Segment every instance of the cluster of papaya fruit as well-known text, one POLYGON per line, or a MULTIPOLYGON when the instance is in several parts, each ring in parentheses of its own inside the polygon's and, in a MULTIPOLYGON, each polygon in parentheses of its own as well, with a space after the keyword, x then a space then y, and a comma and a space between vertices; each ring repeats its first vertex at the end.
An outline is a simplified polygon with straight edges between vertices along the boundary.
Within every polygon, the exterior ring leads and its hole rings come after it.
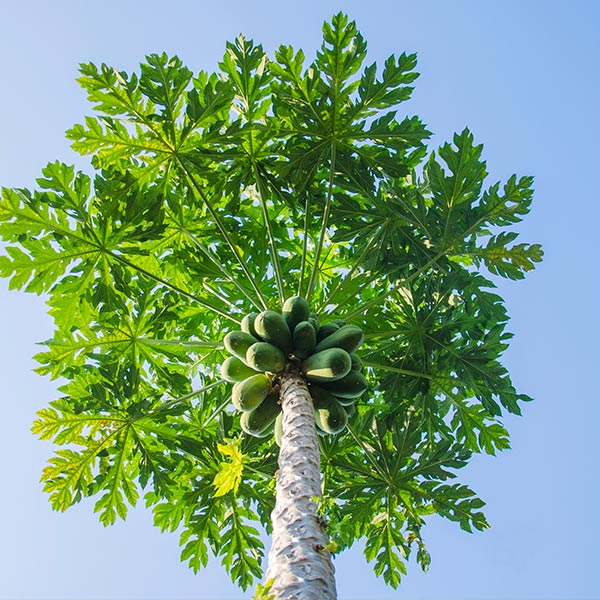
POLYGON ((232 401, 236 409, 242 412, 240 423, 244 432, 257 437, 265 437, 273 433, 278 444, 281 440, 282 418, 279 396, 279 379, 289 363, 295 364, 305 377, 313 400, 317 431, 323 435, 338 433, 346 427, 349 413, 356 399, 366 391, 368 384, 362 372, 362 362, 355 352, 363 341, 363 331, 359 327, 337 320, 321 325, 305 299, 295 296, 285 301, 281 313, 271 310, 246 315, 241 322, 241 331, 231 331, 224 337, 224 346, 231 355, 222 363, 221 372, 223 379, 233 383, 232 401))

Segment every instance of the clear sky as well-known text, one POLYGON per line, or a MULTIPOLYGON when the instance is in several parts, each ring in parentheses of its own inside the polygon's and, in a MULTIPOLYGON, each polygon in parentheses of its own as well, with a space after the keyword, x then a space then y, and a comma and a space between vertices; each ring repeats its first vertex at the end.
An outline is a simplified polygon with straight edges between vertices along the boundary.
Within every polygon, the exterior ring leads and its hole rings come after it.
MULTIPOLYGON (((597 574, 599 522, 597 511, 600 401, 594 374, 598 374, 598 239, 600 212, 598 140, 600 136, 600 1, 397 1, 259 0, 144 2, 105 0, 101 1, 0 1, 0 185, 29 187, 49 160, 83 163, 70 149, 63 132, 91 111, 75 81, 78 62, 104 62, 130 72, 150 52, 177 54, 192 70, 214 70, 227 41, 242 32, 272 52, 281 42, 303 48, 310 58, 320 42, 322 22, 341 9, 356 20, 369 45, 370 58, 381 63, 390 53, 418 52, 420 77, 408 111, 421 117, 433 132, 432 149, 468 125, 485 148, 491 183, 515 172, 536 176, 536 198, 532 213, 520 228, 523 241, 543 243, 546 261, 523 282, 500 282, 500 292, 507 300, 514 339, 504 358, 518 390, 535 398, 520 417, 506 418, 513 448, 497 457, 478 457, 459 476, 486 500, 491 530, 470 535, 440 518, 432 518, 424 531, 434 562, 425 576, 413 562, 400 589, 393 591, 377 580, 357 549, 335 559, 340 600, 400 599, 423 600, 576 600, 600 598, 600 578, 597 574)), ((98 523, 89 500, 63 514, 53 513, 38 481, 51 447, 28 432, 35 412, 57 396, 54 383, 32 373, 36 343, 52 335, 42 300, 7 290, 6 282, 0 279, 0 377, 2 381, 0 453, 3 465, 1 487, 0 599, 156 599, 239 600, 252 597, 233 588, 217 561, 196 576, 179 562, 178 536, 160 533, 143 507, 131 512, 127 522, 105 529, 98 523)))

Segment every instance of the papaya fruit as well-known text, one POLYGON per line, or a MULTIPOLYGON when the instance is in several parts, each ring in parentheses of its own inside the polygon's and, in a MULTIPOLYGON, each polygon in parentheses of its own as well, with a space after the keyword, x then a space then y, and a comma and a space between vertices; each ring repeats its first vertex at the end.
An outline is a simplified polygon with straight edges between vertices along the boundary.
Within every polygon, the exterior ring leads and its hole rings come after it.
POLYGON ((336 319, 332 321, 332 323, 337 324, 340 328, 346 325, 346 323, 344 320, 340 319, 336 319))
POLYGON ((245 412, 253 410, 261 404, 269 394, 271 386, 271 380, 265 373, 258 373, 240 382, 235 383, 232 389, 232 402, 236 409, 245 412))
POLYGON ((241 322, 241 330, 252 335, 260 342, 260 337, 257 333, 254 327, 254 322, 259 313, 253 312, 245 315, 241 322))
POLYGON ((243 413, 240 418, 240 424, 242 429, 248 434, 259 438, 268 436, 273 431, 273 427, 276 417, 281 411, 281 407, 278 394, 269 394, 265 399, 258 407, 251 411, 243 413))
POLYGON ((220 369, 222 378, 229 382, 237 382, 242 381, 248 377, 257 374, 255 370, 248 366, 237 357, 235 356, 228 356, 222 364, 220 369))
POLYGON ((277 445, 281 447, 283 432, 283 414, 281 411, 277 416, 274 423, 274 438, 277 445))
POLYGON ((309 389, 313 402, 313 406, 315 410, 321 407, 337 400, 333 394, 322 385, 310 384, 309 389))
POLYGON ((316 345, 316 331, 310 321, 300 321, 295 327, 293 333, 293 354, 297 357, 302 359, 306 358, 314 352, 316 345))
POLYGON ((282 309, 282 315, 289 328, 290 332, 293 332, 297 324, 303 321, 307 321, 310 315, 310 307, 308 302, 303 297, 295 296, 287 299, 284 303, 282 309))
POLYGON ((351 399, 355 399, 362 395, 368 388, 368 383, 363 374, 358 371, 350 370, 346 375, 339 379, 330 383, 324 382, 323 387, 339 398, 351 399))
POLYGON ((259 336, 265 341, 277 346, 283 352, 286 357, 292 350, 292 335, 288 326, 282 315, 272 310, 266 310, 258 314, 254 322, 254 327, 259 336))
POLYGON ((356 405, 353 403, 349 405, 341 405, 343 406, 349 420, 357 413, 356 405))
POLYGON ((245 362, 245 358, 248 348, 253 344, 257 342, 257 339, 252 335, 246 332, 240 331, 231 331, 225 336, 223 341, 226 349, 233 355, 245 362))
POLYGON ((351 369, 357 371, 362 371, 363 365, 362 359, 355 353, 353 351, 350 355, 350 356, 352 360, 352 365, 351 369))
POLYGON ((328 434, 335 434, 340 432, 347 426, 347 414, 343 407, 334 395, 321 388, 313 386, 311 390, 311 394, 313 398, 315 410, 315 422, 318 428, 328 434))
POLYGON ((324 339, 335 332, 340 328, 336 323, 330 322, 332 323, 327 323, 320 326, 317 333, 317 342, 320 343, 324 339))
POLYGON ((308 380, 312 382, 321 382, 334 381, 343 377, 351 370, 351 359, 349 355, 345 350, 338 348, 331 348, 323 351, 313 354, 302 362, 302 370, 308 380))
POLYGON ((355 351, 360 345, 364 338, 364 334, 361 328, 355 325, 348 324, 350 325, 345 325, 332 333, 317 344, 316 351, 318 352, 326 349, 335 347, 344 349, 346 352, 351 353, 355 351))
POLYGON ((320 428, 316 418, 315 417, 315 425, 316 433, 320 436, 324 437, 330 434, 328 434, 328 433, 320 428))
POLYGON ((284 369, 286 362, 286 358, 279 348, 267 342, 256 342, 248 348, 245 358, 245 361, 251 368, 261 372, 279 373, 284 369))
POLYGON ((348 409, 350 407, 355 405, 357 399, 355 398, 344 398, 339 396, 335 396, 338 401, 343 407, 348 409))

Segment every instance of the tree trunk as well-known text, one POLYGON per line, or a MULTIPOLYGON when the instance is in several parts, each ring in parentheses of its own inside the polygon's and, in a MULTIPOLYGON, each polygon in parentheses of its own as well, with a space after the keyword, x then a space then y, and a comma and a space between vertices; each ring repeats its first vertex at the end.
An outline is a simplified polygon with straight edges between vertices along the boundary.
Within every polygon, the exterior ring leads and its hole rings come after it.
POLYGON ((280 394, 283 416, 283 433, 279 457, 279 469, 276 485, 276 503, 272 515, 272 545, 269 553, 266 580, 272 582, 271 592, 276 600, 333 600, 337 598, 331 553, 326 548, 328 537, 316 513, 317 505, 313 499, 321 497, 320 474, 320 461, 312 400, 305 381, 299 373, 292 370, 282 376, 280 394))

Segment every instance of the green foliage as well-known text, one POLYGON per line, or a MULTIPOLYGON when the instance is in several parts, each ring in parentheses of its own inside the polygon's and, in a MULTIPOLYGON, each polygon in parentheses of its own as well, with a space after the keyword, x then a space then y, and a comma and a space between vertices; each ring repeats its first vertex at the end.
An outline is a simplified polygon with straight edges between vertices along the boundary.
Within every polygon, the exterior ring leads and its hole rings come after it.
POLYGON ((420 533, 428 515, 441 514, 468 531, 486 528, 481 501, 466 485, 451 482, 473 452, 494 453, 509 447, 501 415, 521 412, 521 403, 530 399, 516 391, 501 360, 509 340, 507 311, 490 277, 522 278, 543 256, 538 244, 515 243, 516 227, 531 207, 533 178, 515 176, 489 187, 482 148, 466 128, 435 152, 424 147, 429 132, 417 117, 401 114, 417 76, 415 55, 391 56, 382 67, 365 64, 366 44, 353 23, 340 13, 323 27, 324 41, 313 62, 306 65, 304 53, 283 45, 269 59, 261 47, 242 37, 228 44, 218 72, 192 74, 177 57, 149 55, 137 75, 103 65, 82 64, 80 82, 94 107, 94 114, 67 132, 75 151, 91 156, 93 178, 57 161, 44 168, 36 190, 3 189, 0 204, 0 236, 4 242, 0 271, 12 288, 46 295, 56 330, 37 357, 39 373, 61 379, 61 397, 40 411, 32 431, 59 447, 41 476, 54 509, 62 510, 92 495, 102 524, 112 524, 143 496, 160 529, 179 532, 183 558, 195 570, 207 565, 210 555, 218 556, 234 580, 246 589, 259 575, 264 548, 256 526, 270 530, 277 452, 273 439, 244 437, 231 408, 231 387, 220 379, 220 366, 227 356, 220 341, 249 313, 280 309, 286 297, 304 296, 323 321, 345 320, 366 332, 361 354, 370 391, 360 399, 344 433, 320 438, 325 494, 323 509, 333 542, 341 550, 365 539, 365 556, 388 584, 397 587, 412 550, 424 570, 431 562, 420 533))

